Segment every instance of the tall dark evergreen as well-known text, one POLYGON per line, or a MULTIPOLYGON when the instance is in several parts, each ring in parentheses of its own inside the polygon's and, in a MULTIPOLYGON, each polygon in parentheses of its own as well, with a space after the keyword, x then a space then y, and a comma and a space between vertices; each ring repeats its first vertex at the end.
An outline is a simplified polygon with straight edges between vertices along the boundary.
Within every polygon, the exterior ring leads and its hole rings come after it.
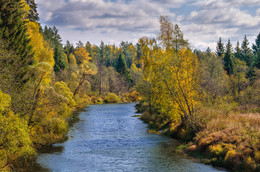
POLYGON ((130 53, 129 52, 129 47, 131 44, 132 43, 122 41, 121 43, 122 51, 122 52, 125 58, 126 63, 128 68, 130 68, 132 64, 132 57, 130 53))
POLYGON ((126 63, 125 58, 124 58, 122 53, 120 53, 118 60, 118 62, 116 68, 117 72, 121 74, 121 75, 128 76, 129 74, 129 73, 126 63))
POLYGON ((242 58, 245 62, 246 62, 247 66, 251 67, 252 64, 253 66, 253 56, 251 48, 249 46, 249 42, 246 36, 245 34, 245 36, 241 46, 242 58))
POLYGON ((77 45, 76 48, 84 48, 84 44, 80 41, 79 42, 75 44, 77 45))
POLYGON ((28 72, 28 69, 29 65, 33 64, 34 60, 33 59, 33 55, 31 46, 29 44, 30 41, 26 33, 25 21, 22 17, 24 13, 24 12, 21 5, 19 1, 15 0, 1 0, 0 3, 0 38, 4 40, 7 43, 6 48, 13 51, 17 54, 19 58, 18 58, 16 64, 18 61, 20 65, 16 76, 15 75, 17 82, 18 83, 22 84, 27 82, 28 78, 25 77, 28 72))
POLYGON ((39 15, 37 11, 37 5, 34 0, 26 0, 27 3, 30 7, 31 8, 28 15, 30 21, 34 21, 35 22, 39 21, 39 15))
POLYGON ((254 43, 252 49, 253 47, 253 51, 254 55, 255 56, 254 61, 255 66, 259 69, 260 69, 260 33, 259 33, 255 41, 255 45, 254 43))
MULTIPOLYGON (((141 46, 138 42, 136 45, 136 60, 139 62, 140 61, 142 53, 141 48, 141 46)), ((141 68, 141 64, 139 63, 136 65, 136 66, 140 68, 141 68)))
POLYGON ((43 31, 43 35, 45 40, 49 42, 50 46, 52 47, 54 51, 54 55, 55 63, 54 70, 55 72, 59 72, 60 70, 64 70, 66 66, 66 60, 65 52, 63 46, 61 42, 62 42, 61 36, 59 35, 58 30, 55 26, 52 28, 48 28, 46 25, 43 31))
POLYGON ((87 42, 85 45, 85 47, 87 51, 88 52, 90 57, 93 58, 92 47, 91 43, 88 41, 87 42))
POLYGON ((235 70, 234 63, 232 49, 232 45, 229 39, 228 42, 226 46, 226 51, 224 57, 224 69, 226 70, 228 75, 231 76, 233 73, 234 75, 234 68, 235 70))
POLYGON ((64 47, 65 53, 67 56, 68 62, 70 62, 70 54, 73 54, 75 51, 73 44, 71 44, 67 39, 66 45, 64 47))
POLYGON ((235 58, 242 60, 242 51, 240 47, 239 41, 238 40, 235 48, 235 58))
POLYGON ((223 56, 225 52, 224 44, 223 44, 220 36, 218 43, 217 41, 216 52, 216 53, 219 57, 223 57, 223 56))

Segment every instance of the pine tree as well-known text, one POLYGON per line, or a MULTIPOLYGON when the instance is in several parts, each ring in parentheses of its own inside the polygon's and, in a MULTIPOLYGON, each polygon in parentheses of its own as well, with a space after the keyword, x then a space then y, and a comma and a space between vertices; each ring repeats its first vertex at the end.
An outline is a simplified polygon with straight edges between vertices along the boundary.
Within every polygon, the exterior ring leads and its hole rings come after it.
POLYGON ((239 41, 237 41, 237 44, 235 48, 235 58, 242 60, 242 51, 240 47, 239 41))
POLYGON ((36 22, 39 21, 39 15, 37 11, 37 5, 34 0, 26 0, 27 3, 30 7, 31 8, 28 15, 30 21, 36 22))
POLYGON ((233 73, 234 75, 234 63, 232 49, 232 45, 229 39, 228 42, 226 46, 226 52, 224 58, 224 69, 226 70, 228 75, 231 76, 233 73))
POLYGON ((65 55, 66 53, 68 61, 70 64, 70 55, 73 54, 74 54, 75 50, 73 44, 71 44, 67 39, 66 45, 64 47, 65 55))
POLYGON ((126 80, 130 81, 131 82, 132 82, 132 78, 130 76, 126 63, 125 58, 124 58, 122 53, 120 53, 118 60, 118 62, 116 68, 117 72, 119 73, 126 78, 126 80))
POLYGON ((251 66, 253 63, 253 55, 251 50, 249 46, 249 42, 246 36, 246 34, 242 43, 241 49, 242 55, 242 61, 243 59, 246 63, 248 67, 252 67, 251 66))
POLYGON ((121 74, 122 75, 124 75, 128 73, 127 67, 125 59, 122 54, 122 52, 119 56, 117 66, 116 68, 117 72, 121 74))
POLYGON ((260 69, 260 33, 259 33, 255 41, 255 45, 254 43, 253 45, 252 49, 253 47, 253 52, 255 56, 255 58, 254 63, 257 68, 260 69))
POLYGON ((224 44, 223 44, 220 36, 218 43, 217 41, 216 52, 216 53, 219 57, 223 57, 224 53, 225 53, 224 44))
POLYGON ((58 32, 58 30, 55 26, 52 28, 48 28, 46 25, 43 31, 43 35, 45 40, 49 42, 50 46, 54 49, 54 55, 55 63, 54 70, 55 72, 59 72, 60 70, 64 70, 66 67, 66 56, 65 51, 61 42, 61 37, 58 32))
POLYGON ((21 3, 19 1, 15 0, 1 0, 0 3, 0 38, 4 39, 7 43, 6 47, 7 47, 8 50, 13 50, 17 54, 19 58, 16 60, 19 61, 20 65, 19 69, 17 69, 17 73, 16 77, 17 83, 23 84, 27 82, 29 78, 25 77, 28 72, 28 67, 33 64, 34 60, 33 59, 33 55, 31 46, 29 45, 30 41, 26 33, 25 21, 22 17, 25 13, 22 9, 21 3))

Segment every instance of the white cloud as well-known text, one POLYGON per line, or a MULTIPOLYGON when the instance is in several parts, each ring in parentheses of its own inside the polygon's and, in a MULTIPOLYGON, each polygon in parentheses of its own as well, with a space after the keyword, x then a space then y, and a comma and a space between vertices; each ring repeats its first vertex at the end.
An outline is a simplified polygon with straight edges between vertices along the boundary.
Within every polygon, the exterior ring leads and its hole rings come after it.
POLYGON ((80 40, 84 42, 89 41, 98 44, 102 40, 108 43, 118 43, 122 41, 136 41, 143 36, 155 37, 157 32, 159 32, 159 15, 169 15, 173 22, 179 24, 184 33, 184 37, 188 39, 194 48, 199 48, 204 50, 209 46, 213 51, 219 36, 225 40, 230 39, 236 41, 241 40, 246 33, 249 39, 253 41, 259 32, 260 24, 260 8, 253 13, 248 13, 246 6, 251 8, 260 7, 260 1, 258 0, 168 0, 119 0, 115 1, 93 0, 35 0, 38 3, 41 23, 51 26, 56 25, 60 31, 64 40, 76 41, 80 40))

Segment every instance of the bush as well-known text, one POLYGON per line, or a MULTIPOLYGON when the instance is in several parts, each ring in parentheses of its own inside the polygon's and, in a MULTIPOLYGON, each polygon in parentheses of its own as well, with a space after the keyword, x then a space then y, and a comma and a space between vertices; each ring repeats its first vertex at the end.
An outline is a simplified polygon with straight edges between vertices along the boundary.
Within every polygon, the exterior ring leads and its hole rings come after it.
POLYGON ((120 101, 120 99, 116 94, 112 93, 108 93, 108 95, 104 98, 104 102, 107 103, 116 103, 120 101))
POLYGON ((9 108, 11 104, 11 98, 9 95, 5 94, 0 90, 0 171, 8 171, 10 166, 19 166, 23 164, 35 155, 35 151, 32 146, 32 141, 31 143, 30 137, 28 133, 28 127, 26 121, 27 120, 22 119, 9 108))

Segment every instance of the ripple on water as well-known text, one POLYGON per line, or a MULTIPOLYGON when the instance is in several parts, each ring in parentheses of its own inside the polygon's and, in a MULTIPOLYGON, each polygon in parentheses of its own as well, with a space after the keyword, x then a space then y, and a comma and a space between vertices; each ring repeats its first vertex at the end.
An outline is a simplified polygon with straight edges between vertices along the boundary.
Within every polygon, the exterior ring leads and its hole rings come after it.
POLYGON ((71 127, 68 135, 69 139, 65 142, 61 144, 57 144, 53 146, 53 153, 51 150, 40 154, 38 158, 38 163, 43 167, 55 172, 86 171, 94 172, 97 171, 139 171, 143 172, 148 171, 158 171, 162 172, 177 171, 185 172, 218 171, 218 170, 206 165, 194 162, 175 151, 179 143, 175 140, 162 136, 148 133, 145 124, 137 118, 132 117, 135 113, 134 104, 113 104, 108 105, 93 105, 89 107, 87 111, 80 114, 80 121, 71 127))

